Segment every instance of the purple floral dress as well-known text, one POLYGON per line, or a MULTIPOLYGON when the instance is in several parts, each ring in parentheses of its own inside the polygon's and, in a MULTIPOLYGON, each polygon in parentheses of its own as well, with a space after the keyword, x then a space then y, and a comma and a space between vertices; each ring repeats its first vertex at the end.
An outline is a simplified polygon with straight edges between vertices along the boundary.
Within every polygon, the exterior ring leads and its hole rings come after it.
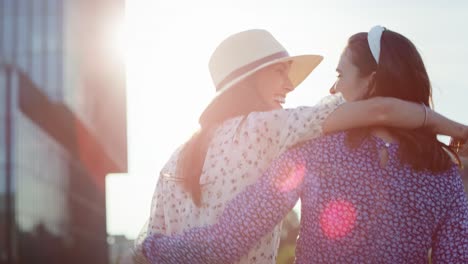
POLYGON ((144 254, 151 263, 231 263, 243 256, 257 240, 270 231, 291 209, 301 198, 301 226, 296 249, 296 263, 428 263, 428 249, 432 249, 432 263, 468 263, 468 205, 459 172, 456 166, 444 172, 416 171, 406 164, 402 164, 397 156, 398 144, 389 144, 376 137, 368 137, 359 148, 350 149, 344 144, 346 132, 342 132, 308 142, 282 154, 256 183, 248 187, 229 203, 216 224, 191 230, 175 236, 154 235, 144 240, 144 254), (385 166, 381 166, 378 152, 387 149, 389 159, 385 166))

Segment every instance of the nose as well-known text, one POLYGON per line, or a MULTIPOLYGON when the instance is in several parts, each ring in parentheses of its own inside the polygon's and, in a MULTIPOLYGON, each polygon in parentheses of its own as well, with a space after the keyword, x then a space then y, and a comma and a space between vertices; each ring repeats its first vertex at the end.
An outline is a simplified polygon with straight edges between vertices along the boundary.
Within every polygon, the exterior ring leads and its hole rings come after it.
POLYGON ((331 94, 335 94, 336 92, 336 81, 329 90, 330 95, 331 94))
POLYGON ((291 81, 290 81, 289 77, 285 79, 284 85, 284 89, 287 90, 287 93, 292 92, 295 88, 291 81))

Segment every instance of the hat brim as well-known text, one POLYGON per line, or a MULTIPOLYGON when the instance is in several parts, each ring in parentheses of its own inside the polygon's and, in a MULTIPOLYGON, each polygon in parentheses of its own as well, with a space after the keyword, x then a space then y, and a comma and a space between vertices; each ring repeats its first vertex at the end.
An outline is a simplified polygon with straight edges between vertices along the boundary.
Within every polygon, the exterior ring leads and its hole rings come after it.
POLYGON ((273 60, 247 72, 234 79, 225 85, 217 92, 216 97, 220 96, 220 95, 231 88, 236 84, 260 70, 274 64, 278 63, 292 61, 291 67, 289 73, 289 77, 295 89, 320 63, 323 59, 323 57, 319 55, 301 55, 299 56, 293 56, 285 57, 273 60))
POLYGON ((295 56, 285 57, 273 60, 258 67, 242 75, 228 83, 218 92, 205 109, 204 112, 208 111, 211 109, 225 96, 226 92, 237 86, 235 85, 249 76, 264 68, 277 63, 292 61, 291 66, 289 73, 289 78, 294 87, 295 88, 304 81, 311 72, 320 64, 323 59, 323 56, 317 55, 301 55, 295 56))
POLYGON ((304 81, 311 72, 320 64, 323 59, 323 57, 319 55, 303 55, 299 56, 295 56, 290 59, 285 61, 292 61, 291 68, 289 74, 289 78, 295 88, 304 81))

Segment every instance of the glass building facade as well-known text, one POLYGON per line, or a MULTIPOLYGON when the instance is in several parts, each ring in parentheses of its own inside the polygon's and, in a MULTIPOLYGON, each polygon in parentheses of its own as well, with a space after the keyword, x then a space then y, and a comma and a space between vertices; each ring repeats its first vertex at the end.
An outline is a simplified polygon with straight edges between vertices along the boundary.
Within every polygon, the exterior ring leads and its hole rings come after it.
POLYGON ((105 177, 107 173, 127 172, 126 102, 125 95, 125 74, 123 62, 118 60, 111 51, 107 32, 118 18, 123 18, 124 1, 79 0, 0 0, 0 263, 108 263, 105 199, 105 177))

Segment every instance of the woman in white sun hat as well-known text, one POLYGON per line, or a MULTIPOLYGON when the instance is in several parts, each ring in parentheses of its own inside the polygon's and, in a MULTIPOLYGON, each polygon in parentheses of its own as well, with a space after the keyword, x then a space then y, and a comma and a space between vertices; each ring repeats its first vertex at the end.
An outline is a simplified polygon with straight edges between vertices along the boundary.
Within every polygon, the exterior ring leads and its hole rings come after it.
MULTIPOLYGON (((222 212, 226 203, 247 186, 255 182, 272 161, 287 149, 300 142, 321 136, 326 133, 358 127, 382 124, 410 129, 420 127, 423 123, 426 113, 429 121, 425 124, 432 127, 440 133, 460 138, 466 134, 467 127, 451 121, 432 111, 426 112, 423 106, 396 99, 378 98, 357 102, 345 102, 340 93, 326 97, 315 106, 283 109, 282 106, 288 93, 294 90, 323 59, 318 55, 290 56, 284 47, 268 32, 264 30, 254 29, 241 32, 228 37, 216 48, 209 62, 209 69, 217 91, 217 95, 200 116, 200 128, 191 138, 175 151, 161 171, 152 201, 150 217, 136 242, 134 257, 135 262, 145 262, 140 245, 144 238, 150 235, 159 233, 165 235, 176 234, 191 228, 215 223, 222 212)), ((275 263, 277 249, 279 244, 281 224, 278 224, 272 231, 266 235, 245 255, 240 259, 239 263, 275 263)))

